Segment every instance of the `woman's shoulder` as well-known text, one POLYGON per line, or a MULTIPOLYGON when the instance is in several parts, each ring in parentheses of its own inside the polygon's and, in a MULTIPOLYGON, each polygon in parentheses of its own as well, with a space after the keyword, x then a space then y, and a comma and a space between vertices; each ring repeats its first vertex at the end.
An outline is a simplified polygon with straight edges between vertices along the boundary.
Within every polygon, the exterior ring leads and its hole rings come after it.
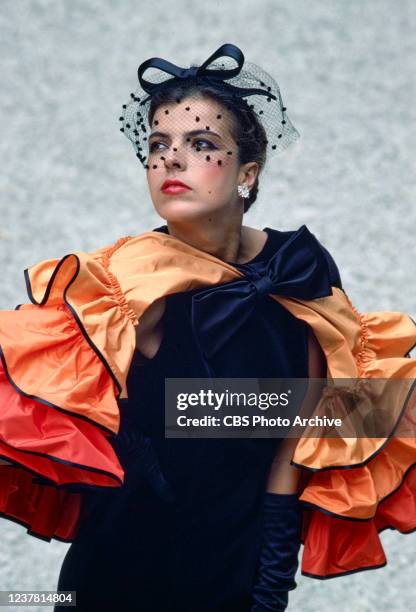
POLYGON ((275 228, 267 226, 262 229, 259 229, 247 226, 242 226, 243 229, 248 237, 259 244, 263 244, 266 239, 270 239, 276 244, 283 243, 299 230, 279 230, 275 228))
MULTIPOLYGON (((262 230, 267 233, 273 241, 273 245, 278 248, 282 245, 295 234, 299 232, 302 228, 306 228, 313 236, 319 245, 326 259, 329 271, 332 286, 333 285, 343 290, 340 272, 334 258, 330 252, 324 245, 309 229, 306 225, 302 225, 301 227, 295 230, 281 230, 267 226, 262 230)), ((256 231, 261 233, 260 229, 256 231)))
MULTIPOLYGON (((295 234, 305 228, 312 234, 317 241, 326 259, 332 285, 337 287, 343 290, 339 269, 333 257, 329 251, 315 235, 304 225, 297 229, 293 230, 281 230, 274 227, 267 226, 262 229, 255 228, 250 226, 242 225, 242 232, 243 234, 245 259, 251 260, 264 253, 267 247, 267 252, 271 252, 270 248, 278 250, 288 240, 295 234)), ((166 224, 152 230, 168 233, 166 224)))

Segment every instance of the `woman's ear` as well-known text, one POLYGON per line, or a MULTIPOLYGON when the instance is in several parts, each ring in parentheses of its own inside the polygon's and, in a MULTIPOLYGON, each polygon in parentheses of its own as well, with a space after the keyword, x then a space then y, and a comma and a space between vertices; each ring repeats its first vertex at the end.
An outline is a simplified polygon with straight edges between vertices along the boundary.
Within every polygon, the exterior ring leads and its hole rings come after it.
POLYGON ((241 166, 238 178, 238 184, 246 184, 250 191, 253 186, 257 177, 259 168, 257 162, 249 162, 241 166))

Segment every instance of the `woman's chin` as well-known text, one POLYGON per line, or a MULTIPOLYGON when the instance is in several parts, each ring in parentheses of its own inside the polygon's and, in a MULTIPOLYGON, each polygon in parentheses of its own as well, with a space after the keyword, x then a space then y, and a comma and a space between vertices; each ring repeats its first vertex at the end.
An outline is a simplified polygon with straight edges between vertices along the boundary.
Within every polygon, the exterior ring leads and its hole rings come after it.
POLYGON ((210 213, 210 210, 203 209, 195 203, 186 202, 177 200, 158 206, 158 212, 166 221, 173 222, 178 222, 195 221, 203 219, 206 215, 210 213))

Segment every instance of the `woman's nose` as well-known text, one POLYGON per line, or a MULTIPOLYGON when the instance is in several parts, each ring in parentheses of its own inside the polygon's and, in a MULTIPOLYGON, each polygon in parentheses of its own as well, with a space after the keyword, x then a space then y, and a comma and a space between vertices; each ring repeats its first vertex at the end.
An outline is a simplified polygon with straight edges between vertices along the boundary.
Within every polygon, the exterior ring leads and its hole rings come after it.
POLYGON ((162 157, 166 167, 177 167, 182 168, 185 164, 185 159, 182 151, 181 154, 177 147, 171 147, 169 150, 164 152, 162 157))

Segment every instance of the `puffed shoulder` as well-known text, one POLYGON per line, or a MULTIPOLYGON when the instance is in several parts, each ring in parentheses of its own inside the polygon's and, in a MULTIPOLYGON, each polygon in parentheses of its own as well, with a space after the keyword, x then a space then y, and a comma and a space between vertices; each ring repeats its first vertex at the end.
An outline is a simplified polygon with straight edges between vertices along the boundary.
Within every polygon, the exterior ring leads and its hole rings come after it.
POLYGON ((337 577, 356 572, 383 567, 387 561, 379 533, 388 527, 407 534, 416 529, 416 430, 414 426, 416 359, 409 356, 416 343, 416 323, 409 315, 399 312, 358 312, 345 291, 333 287, 333 295, 307 304, 294 303, 280 298, 276 298, 296 316, 310 323, 326 357, 329 379, 350 378, 345 387, 326 387, 311 416, 340 416, 343 424, 340 431, 335 430, 332 437, 319 436, 308 428, 296 447, 290 463, 300 469, 305 483, 299 498, 304 508, 302 534, 303 549, 301 571, 306 576, 321 579, 337 577), (365 437, 354 428, 353 423, 367 423, 381 418, 388 432, 378 437, 365 437))
POLYGON ((303 233, 308 239, 313 239, 315 245, 319 247, 325 258, 331 285, 340 288, 338 289, 343 289, 339 269, 332 255, 322 242, 309 230, 305 224, 297 230, 282 231, 272 227, 267 227, 266 229, 272 232, 274 236, 277 245, 284 247, 287 242, 293 237, 296 238, 303 233))
POLYGON ((338 289, 343 289, 340 272, 338 267, 333 257, 326 247, 321 243, 320 244, 323 251, 327 261, 331 281, 331 285, 340 288, 338 289))
POLYGON ((72 541, 80 523, 83 510, 83 495, 76 490, 121 486, 124 478, 123 469, 108 439, 119 428, 119 411, 117 401, 121 388, 119 374, 133 339, 128 323, 132 316, 118 287, 108 273, 103 257, 111 255, 109 247, 92 254, 80 252, 69 254, 61 258, 42 261, 24 271, 30 304, 20 304, 15 311, 0 311, 0 457, 0 511, 3 516, 25 526, 30 534, 49 541, 52 537, 64 541, 72 541), (120 338, 128 344, 119 345, 120 338))
POLYGON ((135 237, 122 237, 113 244, 90 252, 75 251, 58 258, 41 261, 23 270, 30 303, 19 304, 15 310, 0 312, 0 514, 25 526, 29 534, 45 539, 73 540, 82 521, 84 499, 82 489, 118 487, 123 483, 124 471, 108 437, 118 432, 120 420, 118 400, 127 397, 126 380, 135 347, 135 329, 143 312, 159 296, 194 284, 205 285, 208 279, 220 281, 232 277, 230 270, 217 270, 211 261, 193 260, 194 279, 187 272, 191 249, 167 238, 166 244, 150 231, 135 237))
MULTIPOLYGON (((48 540, 54 538, 72 542, 82 521, 83 495, 76 487, 117 487, 123 482, 124 472, 108 438, 119 429, 119 399, 127 398, 126 380, 135 348, 136 330, 146 309, 158 298, 177 292, 224 285, 244 278, 245 274, 234 266, 162 232, 151 231, 118 239, 114 244, 89 253, 78 251, 31 265, 24 273, 30 303, 20 305, 13 311, 0 311, 0 455, 5 464, 0 465, 0 514, 27 527, 29 533, 48 540)), ((404 530, 416 526, 416 486, 413 467, 416 463, 416 438, 393 438, 393 431, 384 439, 314 438, 301 438, 291 461, 311 477, 300 498, 305 506, 303 572, 322 578, 372 566, 379 566, 382 556, 377 533, 387 523, 404 530), (334 532, 343 541, 335 550, 329 545, 334 532), (365 532, 369 546, 355 537, 365 532)), ((338 283, 339 272, 329 253, 321 247, 304 225, 278 251, 273 262, 263 273, 271 278, 257 278, 244 290, 249 305, 254 291, 278 291, 270 296, 295 316, 311 326, 326 358, 328 378, 416 378, 416 360, 408 356, 416 341, 416 324, 407 314, 396 312, 359 313, 338 283), (318 289, 316 299, 306 299, 310 291, 318 289), (305 291, 303 279, 311 281, 305 291)), ((392 397, 388 407, 399 423, 405 414, 403 397, 392 397)))

